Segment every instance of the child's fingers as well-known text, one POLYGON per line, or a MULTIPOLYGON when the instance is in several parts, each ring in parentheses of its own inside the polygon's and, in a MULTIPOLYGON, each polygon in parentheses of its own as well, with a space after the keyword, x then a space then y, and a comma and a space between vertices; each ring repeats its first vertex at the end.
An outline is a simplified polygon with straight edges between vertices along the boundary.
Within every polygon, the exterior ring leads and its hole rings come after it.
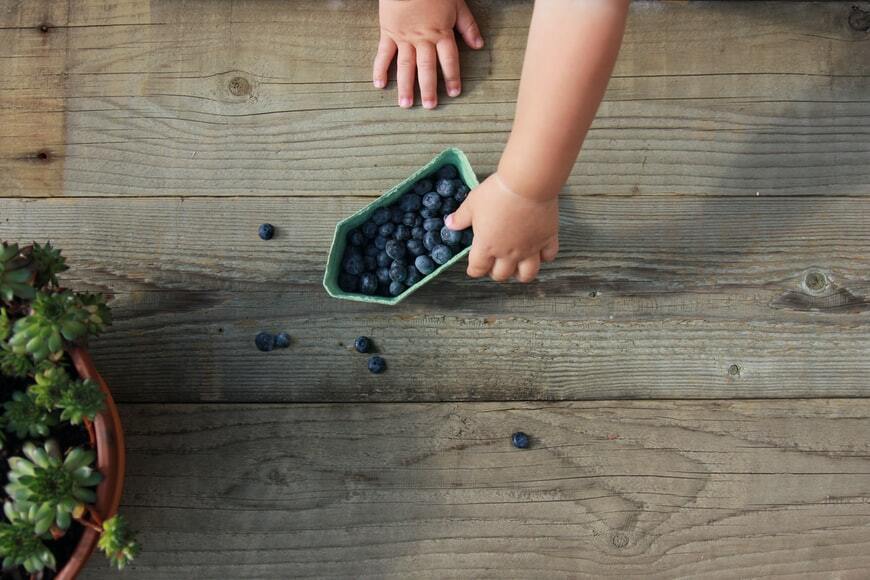
POLYGON ((445 38, 439 41, 436 46, 439 60, 443 74, 448 95, 451 97, 455 97, 459 95, 461 91, 461 87, 460 68, 458 50, 455 39, 452 34, 449 38, 445 38))
POLYGON ((517 267, 517 278, 519 282, 528 283, 535 279, 538 274, 540 266, 540 261, 539 256, 533 256, 520 261, 517 267))
POLYGON ((481 244, 473 244, 469 257, 469 264, 467 270, 468 277, 479 278, 487 275, 491 270, 495 261, 494 257, 483 251, 481 244))
POLYGON ((408 43, 402 43, 398 47, 397 78, 399 106, 405 108, 409 108, 413 105, 414 97, 414 86, 416 59, 414 46, 408 43))
POLYGON ((483 48, 484 42, 477 24, 470 10, 464 1, 460 0, 459 2, 456 27, 468 46, 475 49, 483 48))
POLYGON ((424 108, 431 109, 437 105, 437 61, 436 48, 432 43, 425 42, 415 46, 416 54, 417 74, 421 92, 422 101, 424 108))
POLYGON ((495 282, 504 282, 510 279, 514 274, 516 270, 516 264, 513 260, 506 258, 497 258, 493 267, 490 276, 495 282))
POLYGON ((558 253, 559 249, 559 244, 558 237, 553 237, 541 251, 541 260, 545 262, 552 262, 556 257, 558 253))
POLYGON ((373 73, 373 82, 375 87, 380 88, 384 88, 387 83, 389 66, 395 56, 397 51, 397 47, 394 41, 389 37, 382 35, 379 44, 378 50, 374 60, 373 73))

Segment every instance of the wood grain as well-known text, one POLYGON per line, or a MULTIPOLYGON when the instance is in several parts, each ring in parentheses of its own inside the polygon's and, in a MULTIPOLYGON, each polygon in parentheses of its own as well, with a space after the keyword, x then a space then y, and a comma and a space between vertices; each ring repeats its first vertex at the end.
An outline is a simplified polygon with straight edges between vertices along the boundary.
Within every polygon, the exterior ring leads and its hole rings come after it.
POLYGON ((459 266, 395 309, 330 300, 320 285, 334 222, 356 210, 363 200, 321 198, 5 200, 0 201, 0 239, 51 239, 65 250, 73 267, 69 284, 113 294, 116 325, 93 345, 96 358, 121 402, 196 401, 290 401, 572 399, 619 397, 734 397, 867 396, 870 365, 870 231, 868 199, 636 199, 592 197, 563 203, 562 256, 531 286, 467 280, 459 266), (350 352, 349 345, 358 334, 372 335, 389 362, 390 372, 376 378, 365 372, 365 357, 350 352), (261 330, 288 331, 295 337, 291 350, 263 355, 254 348, 253 336, 261 330), (277 237, 267 244, 256 237, 257 224, 267 220, 277 226, 277 237), (812 273, 822 274, 823 288, 806 286, 812 273))
MULTIPOLYGON (((439 111, 398 110, 394 85, 384 92, 371 88, 370 62, 377 35, 375 2, 289 4, 279 1, 210 2, 78 0, 71 3, 63 94, 66 128, 66 161, 63 187, 33 187, 24 179, 13 180, 5 195, 25 196, 370 195, 383 191, 445 147, 455 145, 467 150, 480 173, 493 171, 510 130, 531 2, 479 2, 475 8, 489 41, 485 50, 463 52, 465 90, 461 100, 443 99, 439 111)), ((639 2, 634 5, 626 40, 608 95, 567 186, 568 194, 665 195, 866 195, 870 190, 867 177, 870 65, 865 57, 868 35, 847 25, 854 2, 751 2, 639 2)), ((0 61, 0 67, 14 67, 33 53, 24 46, 0 61)))
MULTIPOLYGON (((654 578, 862 578, 870 566, 870 401, 610 402, 578 404, 490 404, 239 406, 126 405, 121 408, 128 437, 128 479, 122 509, 140 533, 145 550, 124 576, 135 579, 218 578, 654 578), (531 434, 532 447, 524 451, 513 449, 508 438, 517 429, 531 434)), ((94 558, 86 577, 113 579, 105 563, 94 558)))

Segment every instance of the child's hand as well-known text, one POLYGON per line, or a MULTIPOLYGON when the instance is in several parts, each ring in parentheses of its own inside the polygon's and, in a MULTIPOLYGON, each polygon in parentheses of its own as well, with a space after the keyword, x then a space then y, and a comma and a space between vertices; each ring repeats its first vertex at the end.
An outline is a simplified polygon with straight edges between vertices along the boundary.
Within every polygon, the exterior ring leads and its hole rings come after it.
POLYGON ((558 199, 554 197, 543 200, 528 199, 510 190, 497 174, 493 174, 469 194, 466 200, 456 212, 447 217, 446 225, 452 229, 461 230, 473 224, 474 239, 469 258, 468 275, 475 278, 490 275, 493 280, 500 282, 507 280, 514 276, 521 282, 530 282, 537 276, 541 261, 552 261, 558 252, 558 199))
POLYGON ((398 52, 397 77, 399 105, 404 108, 412 107, 414 100, 414 85, 416 68, 424 108, 431 109, 437 105, 437 78, 436 65, 440 63, 449 96, 456 97, 461 91, 458 50, 453 31, 455 27, 470 47, 476 49, 483 48, 483 41, 478 27, 464 0, 380 0, 380 42, 374 63, 373 82, 376 87, 383 88, 387 85, 387 71, 392 60, 398 52))

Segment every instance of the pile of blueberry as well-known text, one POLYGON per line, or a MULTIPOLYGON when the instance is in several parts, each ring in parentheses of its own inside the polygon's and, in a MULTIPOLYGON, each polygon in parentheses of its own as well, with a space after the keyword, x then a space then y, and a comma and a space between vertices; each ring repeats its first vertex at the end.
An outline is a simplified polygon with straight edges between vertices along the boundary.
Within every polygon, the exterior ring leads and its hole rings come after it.
POLYGON ((467 197, 470 188, 460 179, 455 165, 446 165, 433 174, 419 180, 397 203, 376 209, 368 221, 348 234, 346 250, 342 260, 339 284, 343 291, 371 295, 398 296, 472 243, 473 235, 471 228, 461 231, 451 230, 444 225, 444 217, 454 212, 467 197))

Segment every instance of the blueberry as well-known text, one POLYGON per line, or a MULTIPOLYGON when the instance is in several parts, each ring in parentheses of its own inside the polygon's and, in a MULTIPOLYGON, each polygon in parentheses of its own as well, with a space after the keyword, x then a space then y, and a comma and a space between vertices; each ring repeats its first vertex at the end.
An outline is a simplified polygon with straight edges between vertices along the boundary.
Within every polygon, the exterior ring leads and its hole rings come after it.
POLYGON ((432 190, 433 186, 431 180, 427 179, 423 179, 414 184, 414 192, 418 194, 422 195, 432 190))
POLYGON ((388 238, 394 233, 396 225, 390 222, 389 222, 380 226, 379 231, 380 236, 388 238))
POLYGON ((441 199, 437 193, 433 192, 428 192, 423 198, 422 202, 424 207, 434 211, 439 209, 441 205, 441 199))
POLYGON ((369 220, 363 224, 361 230, 364 236, 369 239, 373 239, 377 235, 378 225, 373 222, 374 221, 369 220))
POLYGON ((404 258, 406 249, 405 245, 402 241, 396 240, 388 240, 386 246, 386 252, 389 257, 395 260, 400 260, 404 258))
POLYGON ((354 347, 357 352, 362 353, 368 353, 372 347, 370 338, 364 336, 360 336, 354 340, 354 347))
POLYGON ((455 202, 462 203, 466 199, 469 192, 469 188, 464 184, 460 184, 456 186, 456 192, 454 196, 455 202))
POLYGON ((409 253, 410 253, 414 256, 418 256, 422 255, 426 252, 426 248, 420 240, 415 239, 411 239, 406 242, 406 247, 409 253))
POLYGON ((348 242, 353 246, 361 246, 365 243, 365 238, 362 232, 358 229, 354 229, 349 233, 348 238, 348 242))
POLYGON ((378 248, 372 244, 370 244, 366 246, 364 251, 364 255, 367 256, 377 257, 377 256, 379 252, 378 248))
POLYGON ((397 296, 401 294, 406 290, 406 286, 402 282, 394 281, 389 284, 389 294, 392 296, 397 296))
POLYGON ((411 228, 408 226, 403 224, 396 227, 394 234, 395 239, 401 241, 405 241, 411 239, 411 228))
POLYGON ((268 352, 274 349, 275 343, 275 338, 272 334, 265 332, 261 332, 256 335, 255 340, 255 344, 260 351, 268 352))
POLYGON ((359 280, 357 276, 352 275, 345 272, 342 272, 339 276, 338 281, 341 289, 346 292, 356 292, 358 288, 359 280))
POLYGON ((451 245, 460 244, 462 237, 462 230, 452 230, 445 225, 440 232, 440 236, 444 244, 451 245))
POLYGON ((377 263, 379 267, 383 268, 387 268, 393 262, 389 255, 384 251, 380 251, 377 257, 377 263))
POLYGON ((399 205, 390 205, 391 216, 391 220, 394 224, 398 224, 402 223, 402 220, 404 216, 404 212, 399 205))
POLYGON ((420 212, 419 216, 424 220, 418 225, 422 225, 425 219, 435 218, 440 216, 440 211, 427 208, 423 208, 420 212))
POLYGON ((365 269, 370 272, 376 270, 378 266, 377 259, 375 256, 369 256, 364 256, 365 269))
POLYGON ((364 294, 372 295, 377 292, 378 283, 378 279, 376 275, 372 273, 368 272, 361 275, 360 280, 360 291, 364 294))
POLYGON ((423 275, 419 272, 414 265, 408 267, 408 273, 404 282, 405 286, 411 287, 421 280, 423 275))
POLYGON ((376 276, 380 285, 387 286, 391 281, 388 267, 381 267, 376 272, 376 276))
POLYGON ((424 220, 423 228, 427 231, 438 231, 443 227, 444 223, 441 218, 431 218, 424 220))
POLYGON ((410 227, 414 227, 417 217, 416 212, 409 212, 404 214, 402 224, 410 227))
POLYGON ((378 356, 371 356, 368 361, 368 368, 371 373, 375 374, 379 374, 383 372, 386 368, 386 362, 382 357, 378 356))
POLYGON ((274 340, 274 346, 280 348, 287 348, 290 346, 291 338, 288 333, 282 332, 275 335, 274 340))
POLYGON ((444 197, 451 197, 455 195, 455 182, 448 179, 439 179, 436 183, 436 191, 439 196, 444 197))
POLYGON ((422 255, 417 257, 414 263, 417 270, 424 275, 427 275, 431 273, 436 269, 436 265, 430 257, 425 255, 422 255))
POLYGON ((270 240, 274 237, 275 229, 273 225, 268 223, 264 223, 259 226, 258 231, 259 237, 263 240, 270 240))
POLYGON ((473 232, 471 228, 468 228, 462 231, 461 246, 466 247, 472 245, 473 239, 473 232))
POLYGON ((382 236, 377 236, 374 241, 374 245, 380 250, 381 250, 385 249, 387 241, 387 238, 386 238, 382 236))
POLYGON ((431 251, 440 243, 440 236, 439 232, 431 231, 427 231, 423 238, 423 243, 426 250, 431 251))
POLYGON ((415 212, 419 210, 421 206, 421 198, 419 194, 415 193, 407 193, 400 199, 399 206, 403 212, 415 212))
POLYGON ((412 239, 418 240, 422 240, 426 232, 421 226, 415 226, 411 231, 412 239))
POLYGON ((443 216, 451 215, 458 207, 458 203, 452 198, 446 198, 443 202, 441 208, 441 212, 443 216))
POLYGON ((440 264, 444 264, 450 260, 453 256, 453 251, 445 245, 438 245, 433 249, 431 254, 432 258, 436 263, 440 264))
POLYGON ((454 179, 458 176, 458 172, 456 167, 452 165, 446 165, 437 170, 437 177, 443 179, 454 179))
POLYGON ((362 256, 356 253, 345 254, 342 266, 345 272, 352 275, 358 275, 365 271, 365 264, 362 256))
POLYGON ((405 265, 400 262, 396 261, 391 264, 389 271, 389 276, 392 281, 398 282, 402 282, 406 279, 407 275, 407 269, 405 265))
POLYGON ((378 227, 390 221, 391 213, 388 208, 381 207, 376 210, 372 216, 372 220, 378 227))
POLYGON ((513 446, 519 449, 525 449, 529 447, 530 441, 528 435, 522 432, 517 432, 512 434, 511 439, 513 446))

